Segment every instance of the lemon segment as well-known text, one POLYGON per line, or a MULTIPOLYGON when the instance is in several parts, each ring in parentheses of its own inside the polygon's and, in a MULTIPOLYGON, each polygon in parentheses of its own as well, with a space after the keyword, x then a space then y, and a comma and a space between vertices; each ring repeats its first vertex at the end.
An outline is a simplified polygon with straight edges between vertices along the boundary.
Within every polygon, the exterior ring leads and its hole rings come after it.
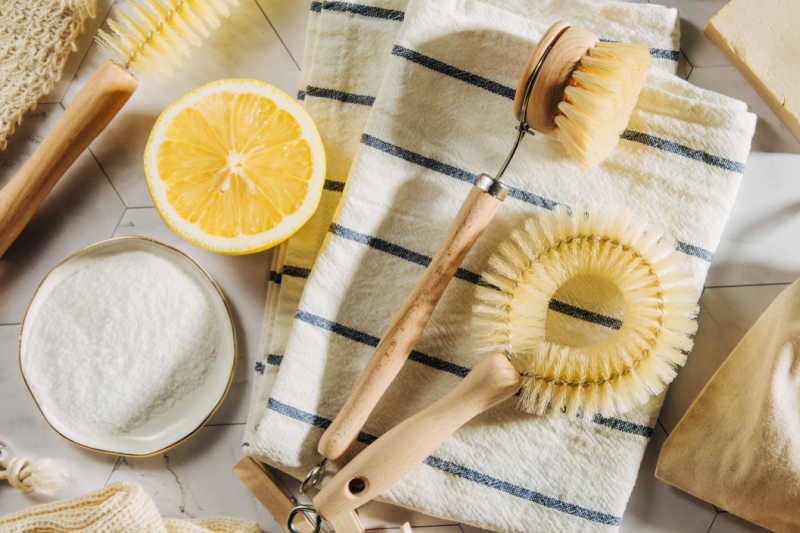
POLYGON ((162 112, 152 130, 145 149, 144 164, 147 185, 156 207, 167 225, 190 242, 212 251, 231 254, 253 253, 268 248, 288 238, 310 218, 319 203, 325 174, 325 156, 322 142, 315 125, 303 108, 282 91, 258 80, 228 79, 209 83, 182 97, 162 112))

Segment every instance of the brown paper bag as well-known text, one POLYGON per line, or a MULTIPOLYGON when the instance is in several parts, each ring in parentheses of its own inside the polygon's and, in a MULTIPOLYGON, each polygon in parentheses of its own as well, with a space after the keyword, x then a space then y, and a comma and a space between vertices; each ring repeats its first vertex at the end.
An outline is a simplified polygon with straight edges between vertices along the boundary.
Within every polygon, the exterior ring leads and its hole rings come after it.
POLYGON ((800 532, 800 280, 781 293, 747 333, 703 389, 663 445, 656 469, 656 477, 691 494, 752 522, 779 532, 800 532))

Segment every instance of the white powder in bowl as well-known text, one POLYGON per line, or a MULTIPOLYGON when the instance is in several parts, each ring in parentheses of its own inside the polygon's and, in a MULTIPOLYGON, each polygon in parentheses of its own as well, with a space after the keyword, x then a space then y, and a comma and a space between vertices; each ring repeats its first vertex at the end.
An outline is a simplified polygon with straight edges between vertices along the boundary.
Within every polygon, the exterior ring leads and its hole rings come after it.
POLYGON ((207 293, 190 274, 166 259, 144 251, 127 251, 86 259, 78 270, 58 282, 41 304, 27 333, 23 369, 27 381, 43 409, 70 427, 85 432, 126 433, 142 425, 152 417, 169 409, 175 402, 201 385, 215 364, 220 335, 214 310, 207 293))

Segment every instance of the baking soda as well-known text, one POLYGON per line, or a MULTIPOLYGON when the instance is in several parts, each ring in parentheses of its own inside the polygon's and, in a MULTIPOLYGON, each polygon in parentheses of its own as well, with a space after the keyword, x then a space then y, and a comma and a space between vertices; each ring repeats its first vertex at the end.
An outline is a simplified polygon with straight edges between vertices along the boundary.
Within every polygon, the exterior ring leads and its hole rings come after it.
POLYGON ((127 433, 165 411, 204 382, 215 362, 221 334, 209 295, 190 274, 166 259, 144 251, 128 251, 85 260, 81 267, 56 285, 41 304, 27 333, 23 370, 28 383, 44 411, 71 427, 86 432, 127 433))

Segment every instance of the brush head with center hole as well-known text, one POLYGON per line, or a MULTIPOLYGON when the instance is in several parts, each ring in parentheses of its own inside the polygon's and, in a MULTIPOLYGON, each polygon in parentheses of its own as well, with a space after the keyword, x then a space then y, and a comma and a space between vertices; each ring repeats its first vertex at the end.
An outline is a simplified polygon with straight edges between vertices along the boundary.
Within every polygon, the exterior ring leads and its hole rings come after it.
POLYGON ((587 169, 600 164, 615 147, 631 116, 644 83, 650 64, 649 48, 636 44, 601 42, 590 32, 561 21, 556 23, 548 29, 529 58, 518 84, 514 102, 515 117, 520 121, 528 81, 540 59, 544 59, 529 96, 525 119, 531 128, 544 134, 554 134, 582 168, 587 169))
POLYGON ((240 0, 129 0, 120 5, 108 20, 109 31, 99 29, 96 39, 101 46, 109 51, 124 66, 140 73, 164 76, 188 56, 192 45, 198 47, 207 36, 221 24, 222 19, 228 16, 231 8, 237 6, 240 0))
POLYGON ((674 242, 662 232, 623 211, 575 209, 573 214, 561 207, 528 220, 498 247, 482 277, 488 285, 479 287, 473 310, 475 341, 481 353, 504 352, 523 377, 518 403, 523 410, 541 415, 551 410, 610 416, 628 411, 662 392, 675 376, 678 367, 684 363, 696 329, 697 293, 686 259, 675 250, 674 242))

